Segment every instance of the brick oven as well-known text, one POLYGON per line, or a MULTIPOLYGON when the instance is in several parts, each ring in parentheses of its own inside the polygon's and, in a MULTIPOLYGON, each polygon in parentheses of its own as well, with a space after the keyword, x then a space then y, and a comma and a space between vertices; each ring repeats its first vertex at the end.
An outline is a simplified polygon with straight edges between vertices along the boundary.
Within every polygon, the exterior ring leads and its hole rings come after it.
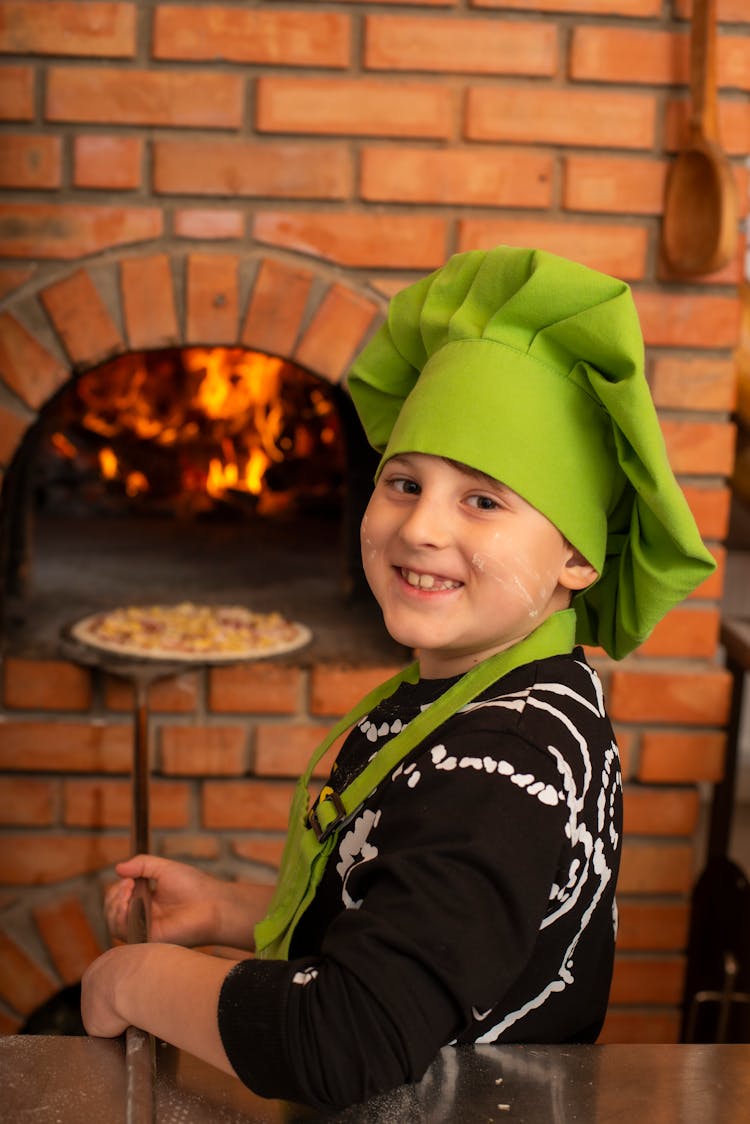
MULTIPOLYGON (((621 935, 605 1041, 675 1041, 679 1031, 690 891, 703 857, 698 846, 702 788, 721 778, 731 685, 717 640, 735 439, 732 421, 742 255, 714 274, 687 280, 671 275, 659 252, 663 182, 686 116, 688 0, 611 0, 594 8, 583 0, 413 0, 409 3, 160 3, 18 0, 0 4, 0 443, 4 638, 0 731, 0 1032, 13 1032, 60 990, 74 984, 104 941, 100 893, 129 847, 132 695, 127 682, 70 661, 56 646, 58 620, 81 605, 81 576, 58 566, 54 614, 34 602, 34 570, 45 543, 34 538, 33 511, 19 500, 29 450, 64 396, 91 373, 133 356, 187 349, 232 349, 278 358, 331 390, 345 419, 347 364, 381 319, 388 296, 456 251, 504 242, 539 246, 620 276, 632 284, 647 343, 649 373, 671 459, 705 538, 720 562, 718 573, 661 624, 640 651, 617 666, 595 651, 624 757, 626 836, 620 888, 621 935)), ((344 565, 343 588, 326 588, 335 624, 322 647, 271 662, 187 671, 150 689, 155 849, 232 876, 270 883, 280 854, 292 781, 330 721, 404 660, 352 593, 351 536, 362 494, 356 492, 330 565, 344 565)), ((748 188, 741 159, 750 149, 750 17, 745 0, 719 0, 720 129, 744 201, 748 188)), ((370 465, 351 434, 348 466, 363 485, 370 465)), ((205 523, 179 531, 202 541, 205 523)))

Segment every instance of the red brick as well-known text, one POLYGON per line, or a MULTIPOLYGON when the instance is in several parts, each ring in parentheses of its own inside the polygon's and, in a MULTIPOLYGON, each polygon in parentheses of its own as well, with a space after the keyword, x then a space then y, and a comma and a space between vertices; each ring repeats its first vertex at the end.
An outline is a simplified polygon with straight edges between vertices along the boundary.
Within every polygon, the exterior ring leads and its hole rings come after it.
POLYGON ((303 675, 301 669, 289 666, 259 663, 251 667, 239 665, 223 668, 212 668, 209 674, 209 709, 214 712, 223 712, 275 714, 295 714, 299 707, 303 675))
POLYGON ((642 737, 638 775, 640 781, 654 783, 717 782, 722 778, 726 748, 726 734, 718 731, 663 731, 651 730, 644 732, 642 737))
POLYGON ((238 331, 238 282, 239 262, 236 256, 213 254, 191 254, 188 259, 187 274, 187 315, 186 342, 198 344, 236 343, 238 331))
POLYGON ((564 158, 563 206, 568 210, 626 214, 643 214, 660 215, 663 208, 666 162, 643 158, 590 155, 571 155, 564 158))
MULTIPOLYGON (((653 29, 633 29, 609 27, 579 26, 573 32, 570 59, 570 77, 574 80, 674 85, 689 83, 689 35, 653 29)), ((750 89, 750 38, 725 34, 716 37, 716 82, 719 87, 750 89)))
POLYGON ((639 657, 655 656, 662 657, 711 658, 716 652, 718 644, 719 622, 719 610, 714 608, 678 608, 672 610, 659 622, 649 638, 640 647, 637 653, 639 657))
POLYGON ((244 237, 245 227, 245 215, 243 211, 236 210, 205 208, 183 208, 175 210, 173 218, 173 233, 178 237, 205 240, 236 240, 244 237))
POLYGON ((243 63, 311 67, 346 67, 349 61, 350 18, 333 12, 266 11, 212 4, 203 7, 176 5, 157 7, 154 18, 153 35, 154 41, 153 56, 161 59, 220 60, 243 63))
POLYGON ((261 132, 281 132, 367 136, 416 137, 448 138, 451 134, 456 94, 452 89, 437 83, 396 83, 371 79, 260 77, 257 82, 256 101, 256 128, 261 132), (404 113, 404 105, 408 105, 408 113, 404 113))
POLYGON ((253 862, 257 862, 277 868, 280 866, 285 841, 283 837, 279 839, 263 839, 259 838, 235 839, 232 843, 232 852, 238 857, 253 862))
POLYGON ((633 17, 640 16, 658 16, 661 12, 661 0, 471 0, 473 6, 479 8, 499 8, 538 12, 547 12, 601 15, 617 15, 633 17))
POLYGON ((9 1014, 4 1011, 0 1011, 0 1035, 13 1035, 19 1033, 24 1024, 25 1020, 19 1016, 9 1014))
POLYGON ((520 246, 534 246, 560 255, 627 280, 638 280, 645 275, 648 247, 648 233, 645 227, 568 221, 556 222, 540 218, 516 219, 478 218, 459 220, 459 250, 481 248, 502 243, 520 246))
MULTIPOLYGON (((609 1006, 602 1030, 597 1040, 598 1044, 636 1043, 641 1044, 675 1044, 679 1042, 681 1015, 678 1010, 625 1011, 609 1006)), ((618 1098, 613 1111, 619 1111, 619 1092, 618 1098)))
POLYGON ((688 600, 705 599, 712 599, 721 600, 723 596, 726 565, 726 551, 724 547, 718 545, 714 545, 709 548, 716 562, 716 570, 695 589, 689 596, 688 600))
POLYGON ((379 310, 373 302, 338 284, 333 284, 326 293, 294 352, 294 358, 302 365, 334 382, 340 381, 347 372, 351 362, 379 310))
POLYGON ((259 241, 318 256, 341 265, 351 267, 426 269, 437 267, 444 261, 446 241, 446 222, 440 217, 367 213, 328 213, 293 211, 263 211, 256 214, 253 225, 253 234, 259 241))
POLYGON ((687 902, 672 902, 666 903, 644 899, 627 899, 620 898, 618 902, 618 920, 617 949, 622 950, 657 951, 662 950, 683 950, 687 943, 690 910, 687 902))
POLYGON ((318 143, 254 143, 238 140, 162 140, 154 143, 154 188, 159 193, 242 196, 271 196, 276 198, 343 199, 350 195, 352 183, 352 160, 348 149, 342 145, 322 145, 318 143))
POLYGON ((61 141, 59 137, 23 134, 0 136, 0 187, 8 188, 49 189, 59 187, 61 183, 61 141))
POLYGON ((688 485, 682 488, 702 536, 707 539, 724 539, 728 531, 731 502, 731 493, 729 488, 721 488, 688 485))
POLYGON ((634 295, 646 344, 652 346, 706 349, 734 348, 737 342, 739 333, 739 303, 735 297, 705 294, 637 290, 634 295))
POLYGON ((81 365, 93 365, 125 349, 125 345, 111 316, 90 275, 85 270, 81 269, 41 291, 40 297, 68 355, 74 363, 81 365))
POLYGON ((578 26, 573 29, 570 51, 569 74, 572 80, 625 83, 668 84, 683 84, 689 80, 687 36, 653 28, 633 28, 606 26, 578 26))
POLYGON ((685 971, 685 962, 683 957, 661 957, 652 959, 628 957, 616 957, 610 996, 610 1003, 634 1005, 645 1004, 677 1004, 681 1002, 685 971))
MULTIPOLYGON (((416 7, 423 6, 428 7, 455 7, 459 5, 460 0, 409 0, 409 7, 416 7)), ((379 0, 383 4, 398 4, 403 6, 403 0, 379 0)), ((370 0, 348 0, 353 4, 360 4, 370 3, 370 0)), ((472 3, 476 3, 476 0, 471 0, 472 3)))
POLYGON ((48 999, 59 989, 57 983, 48 972, 44 970, 6 933, 0 931, 0 996, 9 1006, 22 1015, 28 1015, 48 999))
POLYGON ((33 418, 27 415, 19 413, 14 407, 8 408, 0 404, 0 463, 5 465, 9 464, 13 456, 33 418))
MULTIPOLYGON (((172 713, 191 713, 197 708, 199 695, 199 677, 197 672, 184 672, 171 678, 155 682, 148 689, 146 695, 150 714, 163 712, 172 713)), ((132 684, 120 678, 107 676, 104 681, 105 695, 105 704, 109 710, 132 711, 136 700, 132 684)))
POLYGON ((563 96, 559 88, 547 88, 530 85, 509 85, 492 87, 471 87, 467 95, 465 135, 470 139, 596 147, 610 147, 615 137, 619 149, 651 148, 655 140, 656 104, 653 95, 608 92, 606 99, 599 90, 579 90, 566 87, 563 96))
POLYGON ((4 297, 23 285, 28 280, 32 277, 35 271, 35 266, 24 267, 20 266, 7 267, 0 266, 0 299, 4 297))
POLYGON ((7 257, 52 258, 65 260, 76 259, 113 247, 157 238, 162 232, 162 214, 157 208, 139 207, 128 208, 90 204, 6 203, 0 207, 0 254, 7 257))
POLYGON ((733 361, 724 359, 714 359, 708 356, 690 357, 667 356, 655 359, 651 370, 650 385, 655 403, 659 407, 699 410, 731 411, 736 405, 736 379, 733 361))
POLYGON ((101 870, 127 857, 130 851, 129 837, 125 834, 116 835, 56 833, 50 832, 39 834, 24 831, 14 835, 7 834, 0 838, 0 882, 13 886, 52 885, 71 878, 101 870))
POLYGON ((75 136, 73 152, 73 185, 78 188, 114 190, 134 190, 141 185, 141 173, 143 158, 143 139, 138 137, 122 137, 89 134, 75 136))
POLYGON ((241 775, 245 773, 247 765, 247 729, 243 726, 163 726, 160 731, 160 771, 167 775, 200 776, 241 775))
POLYGON ((90 672, 76 665, 55 660, 41 660, 9 657, 4 662, 4 703, 10 709, 23 709, 77 711, 89 709, 92 700, 90 672))
POLYGON ((364 64, 367 68, 396 71, 407 70, 455 73, 553 76, 558 66, 557 29, 553 24, 539 22, 529 23, 474 19, 423 18, 407 16, 372 15, 365 18, 364 64))
POLYGON ((4 381, 27 405, 38 409, 68 380, 69 374, 67 367, 41 345, 35 337, 11 313, 2 313, 0 317, 0 370, 4 381))
POLYGON ((356 705, 366 694, 395 674, 399 669, 395 667, 370 667, 358 668, 340 665, 315 665, 311 678, 310 714, 338 716, 346 713, 356 705))
POLYGON ((38 930, 58 974, 64 984, 70 985, 77 983, 90 963, 104 950, 90 923, 79 898, 68 896, 33 908, 32 914, 38 930))
POLYGON ((4 4, 3 21, 0 25, 0 51, 7 53, 127 58, 135 55, 136 6, 131 3, 117 2, 60 2, 56 0, 44 0, 43 16, 40 16, 40 5, 19 0, 7 0, 4 4))
POLYGON ((727 720, 731 689, 731 675, 722 669, 714 669, 701 672, 652 672, 615 669, 612 673, 609 686, 609 712, 614 721, 662 722, 686 725, 721 725, 727 720))
POLYGON ((549 208, 552 200, 553 161, 549 155, 515 149, 468 148, 434 149, 389 146, 364 148, 362 152, 361 183, 361 198, 376 201, 540 208, 549 208))
POLYGON ((243 121, 244 81, 240 75, 207 72, 175 71, 78 66, 74 68, 51 67, 48 72, 45 116, 48 121, 67 121, 96 124, 210 128, 238 128, 243 121))
POLYGON ((699 810, 698 792, 695 788, 668 789, 635 785, 627 785, 624 791, 624 813, 623 830, 626 835, 671 836, 691 836, 696 829, 699 810))
POLYGON ((724 422, 700 422, 664 420, 661 424, 671 465, 677 474, 695 474, 727 476, 731 474, 734 463, 736 431, 734 425, 724 422))
POLYGON ((0 823, 30 826, 49 826, 55 822, 57 786, 54 782, 22 777, 0 777, 0 823))
POLYGON ((132 764, 133 744, 132 724, 119 725, 83 722, 29 720, 25 721, 5 721, 0 724, 0 769, 7 771, 129 773, 132 764))
POLYGON ((626 841, 623 846, 618 886, 618 894, 687 894, 692 887, 694 868, 694 852, 691 844, 658 844, 630 843, 626 841))
POLYGON ((30 121, 34 119, 34 70, 28 66, 7 66, 0 69, 0 120, 30 121))
POLYGON ((131 349, 153 349, 175 345, 181 341, 175 304, 173 281, 169 257, 163 254, 141 258, 124 259, 120 264, 121 295, 125 330, 131 349))
MULTIPOLYGON (((130 825, 132 810, 132 786, 128 780, 75 780, 64 781, 64 822, 70 827, 125 827, 130 825)), ((186 783, 155 779, 150 783, 150 823, 156 828, 184 828, 189 822, 189 789, 186 783)))
MULTIPOLYGON (((259 723, 255 730, 254 773, 261 776, 300 777, 305 771, 313 752, 326 736, 330 727, 325 724, 281 724, 259 723)), ((334 759, 340 747, 340 742, 336 742, 327 752, 313 774, 318 777, 327 777, 334 759)))
POLYGON ((209 829, 228 829, 284 830, 288 824, 289 812, 294 786, 284 782, 262 781, 206 781, 202 787, 202 805, 203 825, 209 829))
POLYGON ((280 356, 291 356, 298 337, 313 277, 308 271, 266 258, 262 261, 256 277, 241 334, 241 342, 249 347, 280 356))
POLYGON ((218 836, 211 834, 175 834, 171 833, 162 837, 159 843, 159 853, 168 858, 187 860, 207 860, 219 858, 220 846, 218 836))
POLYGON ((634 742, 634 738, 631 730, 623 728, 616 728, 615 733, 619 753, 621 774, 623 779, 627 779, 631 776, 634 742))

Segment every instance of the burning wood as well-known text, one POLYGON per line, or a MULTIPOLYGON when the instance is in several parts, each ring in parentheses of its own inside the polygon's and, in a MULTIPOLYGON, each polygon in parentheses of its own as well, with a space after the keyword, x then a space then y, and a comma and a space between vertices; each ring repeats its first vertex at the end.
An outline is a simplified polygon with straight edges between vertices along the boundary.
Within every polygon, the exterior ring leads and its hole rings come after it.
POLYGON ((95 505, 109 507, 114 503, 137 503, 148 508, 169 509, 188 516, 211 510, 218 504, 239 503, 266 514, 292 509, 299 503, 339 496, 344 464, 343 440, 333 390, 297 366, 276 357, 234 348, 193 349, 128 354, 85 374, 60 398, 54 426, 47 444, 46 475, 53 479, 63 460, 83 479, 95 505))

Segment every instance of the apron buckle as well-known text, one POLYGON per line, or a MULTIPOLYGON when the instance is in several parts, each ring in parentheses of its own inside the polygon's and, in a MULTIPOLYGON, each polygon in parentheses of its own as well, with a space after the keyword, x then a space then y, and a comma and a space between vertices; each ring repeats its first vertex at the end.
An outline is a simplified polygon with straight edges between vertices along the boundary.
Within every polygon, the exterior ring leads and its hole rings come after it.
POLYGON ((336 830, 346 816, 346 810, 340 795, 335 790, 329 789, 308 814, 308 823, 314 832, 318 842, 322 843, 336 830), (331 811, 330 804, 335 810, 335 814, 329 823, 321 823, 320 812, 324 810, 324 819, 328 820, 331 811))

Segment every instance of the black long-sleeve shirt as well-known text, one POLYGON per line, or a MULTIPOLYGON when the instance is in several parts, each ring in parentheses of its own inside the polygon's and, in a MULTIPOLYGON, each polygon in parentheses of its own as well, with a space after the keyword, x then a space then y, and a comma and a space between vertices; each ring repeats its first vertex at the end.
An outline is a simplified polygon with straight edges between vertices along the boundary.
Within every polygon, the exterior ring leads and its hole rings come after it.
MULTIPOLYGON (((455 1042, 591 1042, 597 1038, 606 1010, 614 953, 616 883, 621 832, 621 784, 618 756, 598 679, 578 648, 572 655, 551 657, 516 669, 443 724, 408 755, 340 832, 316 895, 293 935, 289 961, 244 960, 226 978, 219 1001, 219 1028, 228 1057, 241 1079, 262 1095, 306 1102, 323 1109, 344 1107, 402 1083, 419 1079, 443 1045, 455 1042)), ((402 685, 358 724, 342 749, 329 783, 340 791, 382 745, 455 680, 425 680, 402 685)))

